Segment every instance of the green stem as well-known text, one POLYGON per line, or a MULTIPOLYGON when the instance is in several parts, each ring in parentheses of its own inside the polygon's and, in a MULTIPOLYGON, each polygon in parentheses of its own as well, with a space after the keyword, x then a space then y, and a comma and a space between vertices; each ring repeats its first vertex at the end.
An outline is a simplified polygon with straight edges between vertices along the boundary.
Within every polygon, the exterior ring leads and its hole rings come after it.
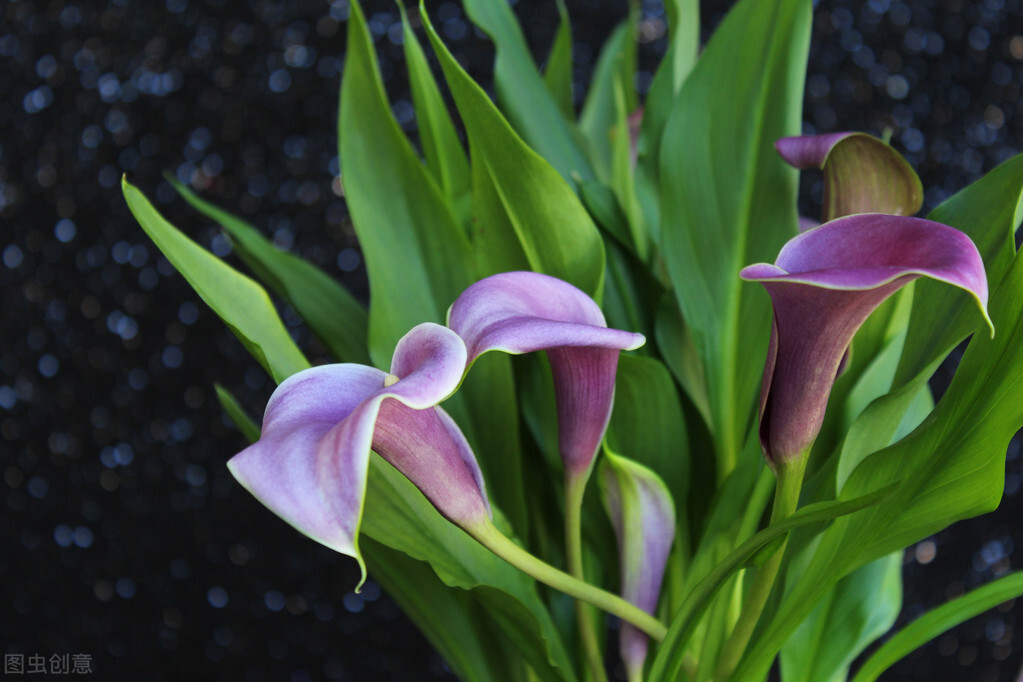
POLYGON ((646 612, 616 595, 586 583, 544 562, 521 548, 504 535, 490 522, 464 529, 480 543, 510 564, 539 581, 564 593, 593 605, 637 627, 658 642, 664 639, 667 629, 661 622, 646 612))
MULTIPOLYGON (((758 570, 739 619, 719 658, 714 679, 721 682, 729 680, 747 646, 775 584, 787 543, 787 537, 758 570)), ((809 451, 787 462, 778 463, 775 496, 770 523, 773 524, 784 520, 796 510, 809 451)))
MULTIPOLYGON (((566 476, 565 499, 565 532, 568 570, 569 574, 585 583, 582 549, 581 528, 582 502, 589 473, 588 470, 583 476, 566 476)), ((581 645, 587 668, 595 682, 606 682, 607 678, 594 621, 593 607, 579 599, 575 603, 575 609, 581 645)))

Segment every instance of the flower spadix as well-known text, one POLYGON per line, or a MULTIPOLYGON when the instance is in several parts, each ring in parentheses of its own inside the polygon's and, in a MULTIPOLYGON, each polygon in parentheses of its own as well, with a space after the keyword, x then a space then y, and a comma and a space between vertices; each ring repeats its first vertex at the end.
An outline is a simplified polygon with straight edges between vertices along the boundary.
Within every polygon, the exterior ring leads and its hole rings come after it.
MULTIPOLYGON (((624 599, 653 615, 656 610, 665 569, 675 534, 675 508, 669 491, 661 479, 650 469, 624 457, 605 451, 606 455, 601 465, 600 480, 604 503, 615 531, 619 553, 621 592, 624 599)), ((632 625, 623 622, 620 629, 620 652, 629 680, 641 680, 650 637, 632 625)))
POLYGON ((609 328, 597 304, 579 289, 554 277, 532 272, 508 272, 485 278, 466 289, 448 311, 448 324, 466 343, 470 364, 483 353, 494 349, 517 355, 545 349, 552 369, 559 424, 559 447, 569 480, 587 477, 610 418, 619 351, 639 348, 645 341, 643 335, 609 328))
POLYGON ((490 510, 480 469, 469 446, 456 424, 437 404, 454 392, 461 380, 466 361, 466 349, 461 339, 448 328, 427 322, 416 327, 397 343, 389 374, 375 368, 354 364, 325 365, 300 372, 283 381, 272 395, 266 408, 260 439, 227 462, 236 479, 274 513, 311 538, 339 552, 356 558, 366 573, 357 545, 371 449, 405 475, 445 517, 464 528, 489 521, 490 510))
POLYGON ((811 447, 821 427, 827 402, 841 359, 853 336, 872 311, 899 288, 922 275, 969 291, 990 326, 986 310, 988 290, 983 263, 975 245, 965 234, 945 225, 917 218, 862 213, 831 221, 791 239, 782 249, 775 263, 749 265, 739 274, 743 279, 762 282, 770 295, 775 312, 763 379, 760 406, 760 439, 765 456, 772 466, 799 458, 811 447))

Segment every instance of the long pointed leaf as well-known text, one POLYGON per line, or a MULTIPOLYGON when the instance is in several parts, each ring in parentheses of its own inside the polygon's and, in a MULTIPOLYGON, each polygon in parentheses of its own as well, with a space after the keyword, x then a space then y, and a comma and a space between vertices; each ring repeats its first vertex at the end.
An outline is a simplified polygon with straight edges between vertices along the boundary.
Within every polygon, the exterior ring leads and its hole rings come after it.
POLYGON ((369 348, 374 364, 386 368, 397 340, 415 325, 425 321, 443 323, 447 307, 471 281, 469 243, 444 196, 392 116, 376 64, 375 53, 361 8, 353 1, 348 28, 348 43, 338 120, 340 157, 347 201, 366 264, 370 285, 369 348))
POLYGON ((728 13, 683 86, 666 126, 660 154, 662 251, 688 329, 692 334, 706 370, 712 420, 721 472, 726 473, 734 466, 750 422, 770 327, 770 307, 766 297, 748 287, 742 288, 735 274, 747 263, 770 260, 796 229, 796 175, 774 151, 774 140, 798 132, 810 22, 810 4, 802 0, 742 0, 728 13))
POLYGON ((937 608, 918 618, 891 638, 868 659, 853 678, 853 682, 872 682, 893 664, 941 633, 1007 601, 1023 596, 1023 573, 1015 573, 991 582, 937 608))
POLYGON ((464 7, 472 22, 489 35, 495 44, 496 56, 493 75, 499 101, 508 119, 529 145, 541 155, 569 182, 576 173, 585 180, 594 180, 593 172, 580 143, 574 126, 566 119, 548 90, 533 60, 523 34, 509 3, 492 0, 465 0, 464 7))
POLYGON ((190 239, 163 218, 139 190, 123 179, 122 190, 129 207, 136 219, 164 255, 188 281, 204 301, 217 313, 254 357, 278 383, 288 376, 310 366, 292 340, 263 288, 250 278, 238 272, 190 239))
POLYGON ((333 279, 312 264, 290 253, 281 251, 249 224, 203 199, 177 180, 169 176, 168 180, 185 200, 201 213, 219 224, 232 238, 236 252, 246 264, 261 280, 294 309, 329 350, 337 361, 368 364, 367 341, 368 315, 363 305, 333 279))
POLYGON ((574 192, 549 164, 527 146, 512 129, 483 91, 461 68, 439 38, 423 10, 422 15, 430 40, 439 59, 467 131, 474 165, 483 165, 488 172, 494 192, 501 202, 532 269, 570 282, 595 298, 599 298, 604 275, 604 251, 599 232, 574 192))

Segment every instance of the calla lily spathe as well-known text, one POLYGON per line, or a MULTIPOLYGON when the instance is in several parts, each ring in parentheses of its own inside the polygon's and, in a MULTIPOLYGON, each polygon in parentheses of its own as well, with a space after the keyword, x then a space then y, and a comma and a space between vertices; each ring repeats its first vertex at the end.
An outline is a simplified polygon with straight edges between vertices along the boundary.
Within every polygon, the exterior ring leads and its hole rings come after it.
POLYGON ((485 278, 466 289, 448 311, 448 324, 465 341, 470 364, 483 353, 494 350, 517 354, 546 350, 552 371, 557 402, 559 430, 559 446, 567 477, 578 479, 587 477, 611 415, 619 351, 638 349, 645 341, 644 335, 609 328, 597 304, 579 289, 559 279, 534 272, 508 272, 485 278))
MULTIPOLYGON (((868 134, 857 132, 840 132, 823 135, 811 135, 782 138, 774 144, 782 159, 797 169, 820 168, 823 174, 824 185, 822 222, 826 222, 848 215, 872 212, 907 216, 915 214, 922 207, 923 189, 917 174, 905 159, 887 143, 868 134)), ((806 223, 800 223, 801 232, 806 229, 806 223)))
POLYGON ((405 475, 445 517, 464 528, 489 522, 490 510, 480 469, 465 438, 453 420, 437 405, 457 388, 466 366, 466 349, 461 339, 449 329, 429 322, 415 327, 396 344, 390 373, 358 364, 334 364, 312 368, 293 375, 281 383, 268 401, 260 439, 227 462, 233 476, 269 509, 310 538, 358 560, 365 580, 365 568, 357 546, 371 449, 405 475))
POLYGON ((828 399, 842 358, 852 338, 871 312, 896 290, 922 275, 964 289, 973 296, 991 326, 986 310, 988 290, 983 263, 975 245, 965 234, 945 225, 917 218, 872 214, 859 214, 831 221, 795 237, 782 248, 775 263, 747 266, 739 275, 745 280, 762 282, 773 301, 774 319, 762 386, 760 406, 760 440, 765 456, 772 467, 805 456, 821 428, 828 399))
MULTIPOLYGON (((669 491, 661 479, 650 469, 626 458, 605 452, 600 479, 604 502, 615 532, 619 553, 621 592, 623 598, 652 615, 656 612, 662 581, 675 534, 675 508, 669 491)), ((641 680, 650 637, 631 624, 622 622, 619 636, 620 652, 629 680, 641 680)))

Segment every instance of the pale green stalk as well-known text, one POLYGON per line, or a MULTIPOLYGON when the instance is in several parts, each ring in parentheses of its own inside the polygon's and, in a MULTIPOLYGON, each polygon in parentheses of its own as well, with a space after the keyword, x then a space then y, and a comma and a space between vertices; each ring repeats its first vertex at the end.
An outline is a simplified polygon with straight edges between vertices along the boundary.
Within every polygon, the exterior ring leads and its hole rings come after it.
MULTIPOLYGON (((565 499, 565 532, 568 573, 580 581, 586 582, 583 562, 581 528, 582 503, 589 472, 587 471, 583 476, 566 476, 565 499)), ((606 674, 597 633, 594 626, 594 614, 591 607, 583 601, 578 600, 574 603, 581 646, 587 669, 593 682, 607 682, 606 674)))
MULTIPOLYGON (((720 656, 715 674, 715 680, 723 682, 729 680, 748 644, 774 586, 787 544, 787 537, 779 547, 758 570, 738 621, 720 656)), ((777 466, 777 483, 770 524, 783 521, 796 510, 804 476, 809 449, 789 462, 780 462, 777 466)))
POLYGON ((646 612, 616 595, 586 583, 544 562, 517 545, 504 535, 490 521, 465 529, 472 537, 510 564, 539 581, 572 597, 584 601, 633 625, 658 642, 663 640, 667 632, 665 625, 646 612))

